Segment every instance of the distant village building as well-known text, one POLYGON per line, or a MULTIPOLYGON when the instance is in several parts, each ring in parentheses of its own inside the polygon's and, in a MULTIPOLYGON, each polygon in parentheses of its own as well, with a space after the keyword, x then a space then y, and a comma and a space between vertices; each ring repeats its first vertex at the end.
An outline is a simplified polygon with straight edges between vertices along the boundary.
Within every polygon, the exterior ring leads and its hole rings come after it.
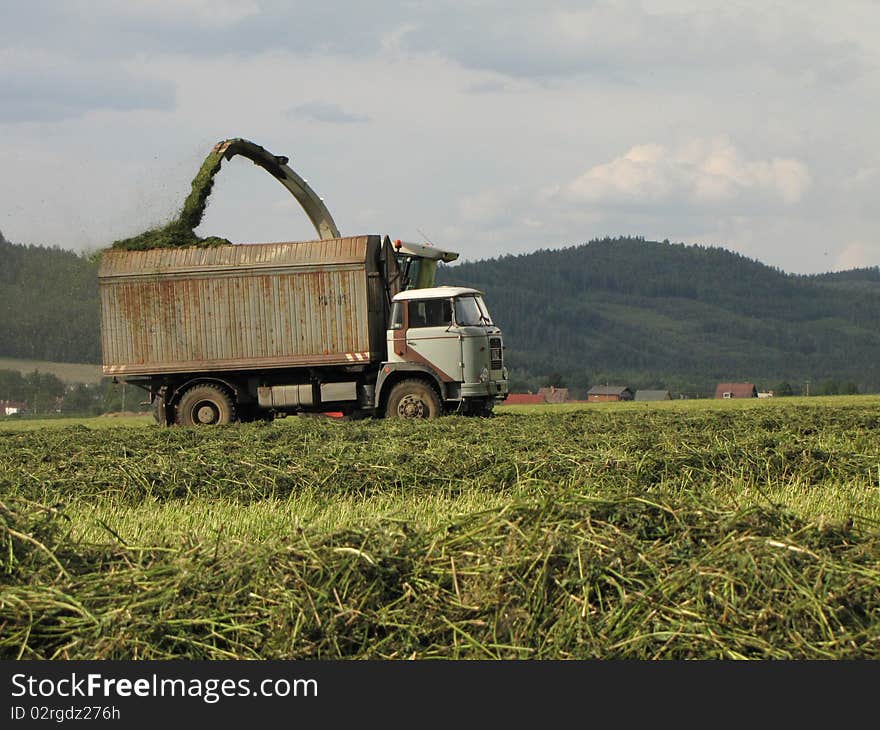
POLYGON ((635 392, 634 400, 639 401, 656 401, 671 400, 671 395, 669 390, 650 390, 640 389, 635 392))
POLYGON ((588 402, 628 401, 633 399, 633 393, 628 387, 624 386, 604 385, 606 386, 594 386, 590 388, 587 394, 587 398, 588 402))
POLYGON ((26 403, 22 402, 7 400, 0 400, 0 415, 6 416, 24 413, 27 407, 26 403))
POLYGON ((503 405, 534 405, 547 403, 541 394, 523 393, 509 393, 507 397, 503 402, 503 405))
POLYGON ((539 387, 538 394, 542 396, 547 403, 563 403, 569 401, 569 392, 568 388, 549 386, 550 387, 539 387))
POLYGON ((757 397, 760 398, 767 398, 774 397, 774 391, 770 390, 772 391, 760 391, 757 393, 757 397))
POLYGON ((747 398, 757 398, 758 394, 756 386, 752 383, 719 383, 716 388, 715 399, 747 398))

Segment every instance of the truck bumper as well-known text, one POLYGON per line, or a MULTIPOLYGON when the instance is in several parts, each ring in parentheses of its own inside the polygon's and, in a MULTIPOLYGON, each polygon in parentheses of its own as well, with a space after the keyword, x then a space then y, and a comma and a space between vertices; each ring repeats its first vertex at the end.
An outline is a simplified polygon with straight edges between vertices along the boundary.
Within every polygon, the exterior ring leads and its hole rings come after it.
POLYGON ((508 381, 504 380, 490 381, 485 382, 469 383, 463 383, 461 386, 461 395, 464 398, 479 397, 498 397, 502 398, 506 396, 509 390, 508 381))

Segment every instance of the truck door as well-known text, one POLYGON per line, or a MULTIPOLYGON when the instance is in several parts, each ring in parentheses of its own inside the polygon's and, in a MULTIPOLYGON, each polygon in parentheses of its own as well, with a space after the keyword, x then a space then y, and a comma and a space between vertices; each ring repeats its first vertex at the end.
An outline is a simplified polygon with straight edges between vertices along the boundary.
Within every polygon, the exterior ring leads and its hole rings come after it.
POLYGON ((408 311, 404 359, 430 365, 445 382, 462 382, 461 340, 458 331, 453 325, 452 299, 439 299, 411 300, 407 301, 408 311))

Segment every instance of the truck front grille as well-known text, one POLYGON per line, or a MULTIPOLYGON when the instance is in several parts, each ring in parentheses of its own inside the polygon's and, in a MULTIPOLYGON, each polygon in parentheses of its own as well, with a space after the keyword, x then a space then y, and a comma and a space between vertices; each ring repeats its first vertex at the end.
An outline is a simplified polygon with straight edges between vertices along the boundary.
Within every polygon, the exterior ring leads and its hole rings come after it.
POLYGON ((498 337, 489 337, 490 359, 490 368, 493 370, 499 370, 503 367, 502 340, 498 337))

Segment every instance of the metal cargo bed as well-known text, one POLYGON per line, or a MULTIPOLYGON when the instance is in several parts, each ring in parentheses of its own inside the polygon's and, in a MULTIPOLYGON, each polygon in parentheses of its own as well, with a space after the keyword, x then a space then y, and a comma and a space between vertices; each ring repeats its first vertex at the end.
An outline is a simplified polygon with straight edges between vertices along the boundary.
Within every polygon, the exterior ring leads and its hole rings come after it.
POLYGON ((377 235, 311 241, 220 246, 211 248, 157 249, 145 251, 104 251, 99 269, 100 313, 104 375, 135 375, 347 364, 380 360, 384 347, 388 295, 382 270, 382 257, 393 255, 377 235))

